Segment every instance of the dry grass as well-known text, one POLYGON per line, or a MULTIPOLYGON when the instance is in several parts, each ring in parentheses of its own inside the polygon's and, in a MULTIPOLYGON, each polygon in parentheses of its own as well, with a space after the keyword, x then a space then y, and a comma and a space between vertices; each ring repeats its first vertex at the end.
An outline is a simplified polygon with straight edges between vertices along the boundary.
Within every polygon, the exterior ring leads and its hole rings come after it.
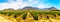
POLYGON ((0 22, 18 22, 16 21, 21 22, 60 22, 60 19, 53 19, 51 18, 47 19, 43 19, 35 20, 31 18, 25 19, 26 20, 20 19, 17 20, 13 18, 10 20, 2 16, 0 16, 0 22))
POLYGON ((23 20, 21 16, 22 16, 22 15, 16 18, 17 19, 13 18, 13 16, 8 17, 10 16, 4 16, 0 14, 0 22, 60 22, 60 16, 55 17, 57 18, 51 18, 49 15, 49 19, 43 18, 46 16, 44 16, 40 18, 39 16, 38 20, 34 20, 34 19, 28 11, 27 15, 28 14, 25 20, 23 20))

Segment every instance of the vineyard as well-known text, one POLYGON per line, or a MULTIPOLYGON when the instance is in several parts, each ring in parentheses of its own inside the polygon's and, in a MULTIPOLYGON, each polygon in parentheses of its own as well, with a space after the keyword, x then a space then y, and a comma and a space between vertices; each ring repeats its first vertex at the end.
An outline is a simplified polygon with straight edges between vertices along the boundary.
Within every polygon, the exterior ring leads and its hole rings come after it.
MULTIPOLYGON (((43 11, 43 10, 2 10, 2 11, 0 11, 0 16, 1 16, 7 19, 7 20, 11 20, 10 22, 60 22, 60 11, 43 11)), ((1 20, 0 20, 1 21, 1 20)), ((9 22, 9 21, 8 22, 9 22)))

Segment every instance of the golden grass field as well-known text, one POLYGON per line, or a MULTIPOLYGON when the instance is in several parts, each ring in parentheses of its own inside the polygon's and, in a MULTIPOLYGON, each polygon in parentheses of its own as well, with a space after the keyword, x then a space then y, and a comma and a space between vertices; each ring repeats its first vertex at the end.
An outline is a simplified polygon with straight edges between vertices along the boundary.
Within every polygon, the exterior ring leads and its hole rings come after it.
POLYGON ((13 18, 13 15, 9 16, 5 16, 0 14, 0 22, 60 22, 60 16, 56 14, 56 17, 52 16, 54 15, 48 15, 50 14, 46 15, 49 16, 49 19, 46 18, 45 14, 44 14, 41 16, 38 15, 38 20, 33 20, 35 19, 31 16, 30 12, 27 12, 27 16, 26 19, 23 20, 22 18, 23 14, 17 17, 18 18, 13 18))

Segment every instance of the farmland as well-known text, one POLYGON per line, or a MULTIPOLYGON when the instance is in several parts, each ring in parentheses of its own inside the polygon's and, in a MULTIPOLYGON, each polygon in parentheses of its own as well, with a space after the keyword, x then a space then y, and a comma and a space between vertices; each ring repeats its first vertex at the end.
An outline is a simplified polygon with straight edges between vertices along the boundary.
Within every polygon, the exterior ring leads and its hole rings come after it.
MULTIPOLYGON (((60 11, 54 11, 44 10, 46 11, 42 10, 1 10, 0 13, 0 18, 3 19, 4 19, 8 22, 60 22, 60 11)), ((4 20, 0 20, 0 22, 3 21, 1 22, 6 22, 4 20)))

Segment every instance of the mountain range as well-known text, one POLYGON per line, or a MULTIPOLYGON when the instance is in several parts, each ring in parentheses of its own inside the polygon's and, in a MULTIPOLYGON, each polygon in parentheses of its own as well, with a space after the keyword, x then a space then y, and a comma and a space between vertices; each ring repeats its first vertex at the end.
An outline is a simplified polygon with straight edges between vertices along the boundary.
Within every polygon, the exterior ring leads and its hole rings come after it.
MULTIPOLYGON (((58 9, 54 7, 44 8, 33 7, 29 6, 25 6, 24 8, 20 9, 20 8, 16 10, 32 10, 30 9, 37 10, 58 10, 58 9)), ((12 8, 7 8, 9 9, 5 9, 8 10, 15 10, 12 8)))
POLYGON ((27 6, 23 8, 23 10, 26 9, 27 10, 31 10, 31 9, 35 10, 39 10, 39 8, 35 7, 27 6))
POLYGON ((29 10, 31 9, 36 10, 58 10, 58 9, 54 7, 45 8, 41 8, 35 7, 27 6, 22 9, 25 10, 23 9, 29 10))
POLYGON ((58 9, 54 7, 51 7, 47 8, 41 8, 41 10, 58 10, 58 9))

